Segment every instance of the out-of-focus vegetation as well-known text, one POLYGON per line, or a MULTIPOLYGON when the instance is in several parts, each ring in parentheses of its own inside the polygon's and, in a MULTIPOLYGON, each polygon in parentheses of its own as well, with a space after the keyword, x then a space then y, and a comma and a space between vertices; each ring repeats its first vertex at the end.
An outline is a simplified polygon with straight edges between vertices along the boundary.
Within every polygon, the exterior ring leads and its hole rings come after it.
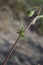
MULTIPOLYGON (((21 19, 19 18, 23 16, 21 16, 23 12, 24 15, 26 10, 27 9, 32 8, 38 5, 38 6, 42 5, 42 9, 41 14, 43 14, 43 0, 0 0, 0 9, 4 7, 2 6, 4 6, 8 5, 12 10, 14 14, 14 17, 17 19, 21 19), (20 13, 21 13, 21 14, 20 15, 20 13)), ((39 34, 43 34, 43 19, 42 19, 37 22, 39 23, 35 23, 37 24, 34 26, 36 26, 36 30, 39 34)))
MULTIPOLYGON (((42 9, 41 14, 43 14, 43 0, 26 0, 27 4, 28 3, 30 7, 34 7, 38 5, 40 5, 38 6, 42 5, 42 9)), ((37 23, 36 21, 35 28, 36 26, 36 31, 38 34, 43 35, 43 19, 40 19, 37 23)))
POLYGON ((37 34, 43 35, 43 19, 41 19, 36 23, 37 26, 36 31, 39 33, 37 34))

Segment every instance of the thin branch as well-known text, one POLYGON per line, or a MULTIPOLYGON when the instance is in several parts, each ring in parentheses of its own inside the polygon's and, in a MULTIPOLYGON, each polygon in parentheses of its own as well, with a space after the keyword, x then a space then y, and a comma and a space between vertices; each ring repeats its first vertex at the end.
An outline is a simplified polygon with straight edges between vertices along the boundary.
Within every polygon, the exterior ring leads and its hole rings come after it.
MULTIPOLYGON (((6 65, 7 62, 13 51, 17 44, 20 39, 19 35, 18 37, 14 44, 10 50, 10 51, 7 56, 4 60, 2 64, 2 65, 6 65)), ((36 22, 39 18, 43 17, 43 16, 36 16, 30 24, 25 28, 24 32, 26 32, 32 24, 36 22)))
POLYGON ((20 39, 20 37, 18 37, 16 41, 10 50, 10 51, 6 57, 3 61, 2 65, 6 65, 7 62, 13 51, 17 44, 20 39))

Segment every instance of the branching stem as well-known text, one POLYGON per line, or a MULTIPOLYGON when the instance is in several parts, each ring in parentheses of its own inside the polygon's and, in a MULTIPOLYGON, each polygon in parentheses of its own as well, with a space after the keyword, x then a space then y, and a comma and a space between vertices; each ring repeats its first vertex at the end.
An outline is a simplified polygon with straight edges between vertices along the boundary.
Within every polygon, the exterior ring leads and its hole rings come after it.
MULTIPOLYGON (((7 62, 13 51, 17 44, 20 39, 19 35, 18 37, 14 44, 10 50, 10 51, 7 56, 4 60, 2 64, 2 65, 6 65, 7 62)), ((43 17, 43 16, 40 16, 38 19, 38 16, 36 16, 31 23, 27 26, 26 27, 24 31, 25 33, 27 31, 32 24, 32 23, 37 21, 40 17, 43 17)))

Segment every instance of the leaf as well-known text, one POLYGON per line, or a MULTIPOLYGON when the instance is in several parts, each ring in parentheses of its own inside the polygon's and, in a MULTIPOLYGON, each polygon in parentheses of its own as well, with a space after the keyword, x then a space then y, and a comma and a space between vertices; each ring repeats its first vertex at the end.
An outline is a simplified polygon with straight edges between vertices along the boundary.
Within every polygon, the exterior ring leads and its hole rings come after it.
POLYGON ((34 15, 35 10, 27 10, 27 14, 30 18, 31 17, 34 15))

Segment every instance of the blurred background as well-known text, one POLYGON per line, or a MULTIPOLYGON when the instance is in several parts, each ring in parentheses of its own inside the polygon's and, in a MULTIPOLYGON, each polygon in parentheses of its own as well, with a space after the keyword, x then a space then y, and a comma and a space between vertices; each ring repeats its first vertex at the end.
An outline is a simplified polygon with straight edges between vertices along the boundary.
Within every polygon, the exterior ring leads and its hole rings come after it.
MULTIPOLYGON (((28 22, 29 24, 34 17, 30 19, 29 18, 26 14, 26 10, 29 9, 34 8, 34 7, 42 5, 42 9, 40 14, 43 14, 43 0, 0 0, 0 65, 2 64, 3 60, 7 55, 10 49, 16 40, 18 36, 17 32, 19 27, 20 27, 23 21, 24 27, 27 25, 28 25, 28 22)), ((11 56, 6 65, 43 65, 43 19, 38 20, 35 24, 36 25, 32 25, 26 33, 24 39, 19 41, 18 44, 15 49, 11 56)))

